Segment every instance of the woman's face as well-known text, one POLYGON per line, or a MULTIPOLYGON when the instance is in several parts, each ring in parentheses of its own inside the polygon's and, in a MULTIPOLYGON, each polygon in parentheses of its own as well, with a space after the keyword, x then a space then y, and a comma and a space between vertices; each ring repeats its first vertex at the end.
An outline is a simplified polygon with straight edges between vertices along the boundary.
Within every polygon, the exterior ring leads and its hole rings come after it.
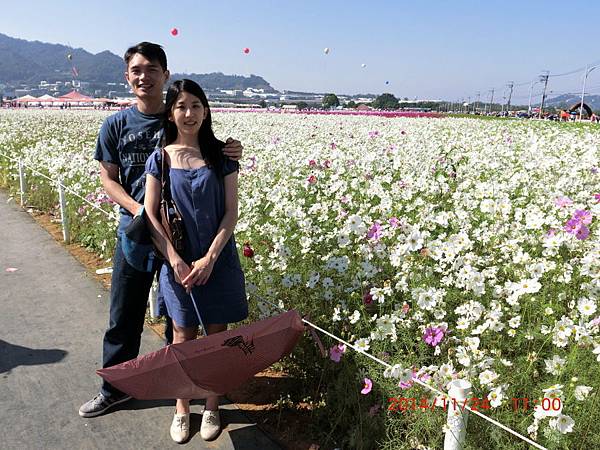
POLYGON ((199 98, 185 91, 180 93, 172 108, 170 120, 174 122, 180 135, 192 135, 197 134, 206 116, 208 111, 202 104, 199 98))

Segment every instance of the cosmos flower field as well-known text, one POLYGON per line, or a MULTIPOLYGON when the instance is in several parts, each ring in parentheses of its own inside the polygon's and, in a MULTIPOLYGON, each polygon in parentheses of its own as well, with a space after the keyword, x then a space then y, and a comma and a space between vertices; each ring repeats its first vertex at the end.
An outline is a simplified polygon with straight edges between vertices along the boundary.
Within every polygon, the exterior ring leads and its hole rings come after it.
MULTIPOLYGON (((441 448, 446 413, 430 391, 414 383, 415 378, 445 392, 452 379, 469 380, 480 411, 549 448, 593 448, 600 445, 598 392, 600 388, 600 218, 600 129, 572 124, 444 118, 402 118, 221 112, 212 116, 218 138, 235 137, 245 145, 240 174, 240 216, 235 233, 250 293, 309 315, 313 322, 393 366, 388 369, 330 338, 322 337, 328 355, 323 358, 309 338, 283 367, 319 385, 310 396, 317 418, 320 410, 341 420, 326 422, 329 444, 351 448, 441 448), (390 398, 415 399, 417 408, 391 412, 390 398)), ((97 163, 92 159, 95 138, 106 112, 0 111, 0 153, 22 160, 52 178, 59 178, 105 212, 101 212, 69 195, 73 237, 108 259, 114 244, 116 209, 100 188, 97 163)), ((466 448, 529 448, 524 443, 477 417, 469 418, 466 448)), ((56 211, 57 196, 48 180, 28 171, 28 204, 49 212, 56 211)), ((0 155, 0 183, 17 199, 19 186, 15 163, 0 155)), ((274 312, 272 307, 253 300, 251 306, 256 318, 274 312)))

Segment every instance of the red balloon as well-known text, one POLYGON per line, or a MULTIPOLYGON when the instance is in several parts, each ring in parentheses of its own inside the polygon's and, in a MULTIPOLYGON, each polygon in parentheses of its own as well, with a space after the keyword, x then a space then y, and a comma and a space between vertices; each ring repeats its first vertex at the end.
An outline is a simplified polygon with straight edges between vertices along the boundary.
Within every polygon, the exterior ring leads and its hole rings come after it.
POLYGON ((246 54, 250 53, 250 49, 246 47, 246 48, 243 49, 243 52, 246 54))
POLYGON ((178 34, 178 29, 176 28, 172 28, 171 31, 171 35, 173 36, 177 36, 178 34))

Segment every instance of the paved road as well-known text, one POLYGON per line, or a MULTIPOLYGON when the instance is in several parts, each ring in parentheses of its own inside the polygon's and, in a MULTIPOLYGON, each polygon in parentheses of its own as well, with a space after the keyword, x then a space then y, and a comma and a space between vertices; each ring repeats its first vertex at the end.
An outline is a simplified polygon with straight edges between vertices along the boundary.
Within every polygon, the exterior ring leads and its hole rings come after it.
MULTIPOLYGON (((108 292, 88 274, 79 263, 26 213, 13 203, 7 204, 7 196, 0 191, 0 447, 4 450, 20 449, 158 449, 179 447, 170 439, 169 428, 174 408, 174 401, 132 401, 116 407, 113 413, 91 419, 81 419, 77 412, 79 406, 98 390, 100 379, 95 373, 101 362, 101 341, 108 319, 108 292), (6 272, 9 267, 19 268, 17 272, 6 272)), ((272 450, 280 448, 243 415, 233 404, 222 404, 222 420, 226 426, 217 440, 206 444, 199 435, 202 405, 200 400, 192 409, 192 437, 183 447, 203 449, 272 450)), ((144 329, 141 349, 143 353, 159 348, 163 343, 150 329, 144 329)))

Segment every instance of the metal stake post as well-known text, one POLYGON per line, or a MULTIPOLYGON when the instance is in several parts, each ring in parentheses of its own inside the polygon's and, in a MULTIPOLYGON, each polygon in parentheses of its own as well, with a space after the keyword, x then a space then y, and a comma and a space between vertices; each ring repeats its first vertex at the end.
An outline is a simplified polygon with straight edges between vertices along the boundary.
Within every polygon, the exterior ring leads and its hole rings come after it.
POLYGON ((63 238, 66 243, 70 243, 70 235, 68 225, 67 208, 65 192, 63 184, 60 178, 58 184, 60 209, 61 213, 61 218, 63 230, 63 238))
POLYGON ((25 177, 24 166, 23 162, 19 158, 18 165, 19 174, 20 188, 20 204, 22 208, 23 208, 25 204, 24 200, 25 188, 26 190, 25 177))

